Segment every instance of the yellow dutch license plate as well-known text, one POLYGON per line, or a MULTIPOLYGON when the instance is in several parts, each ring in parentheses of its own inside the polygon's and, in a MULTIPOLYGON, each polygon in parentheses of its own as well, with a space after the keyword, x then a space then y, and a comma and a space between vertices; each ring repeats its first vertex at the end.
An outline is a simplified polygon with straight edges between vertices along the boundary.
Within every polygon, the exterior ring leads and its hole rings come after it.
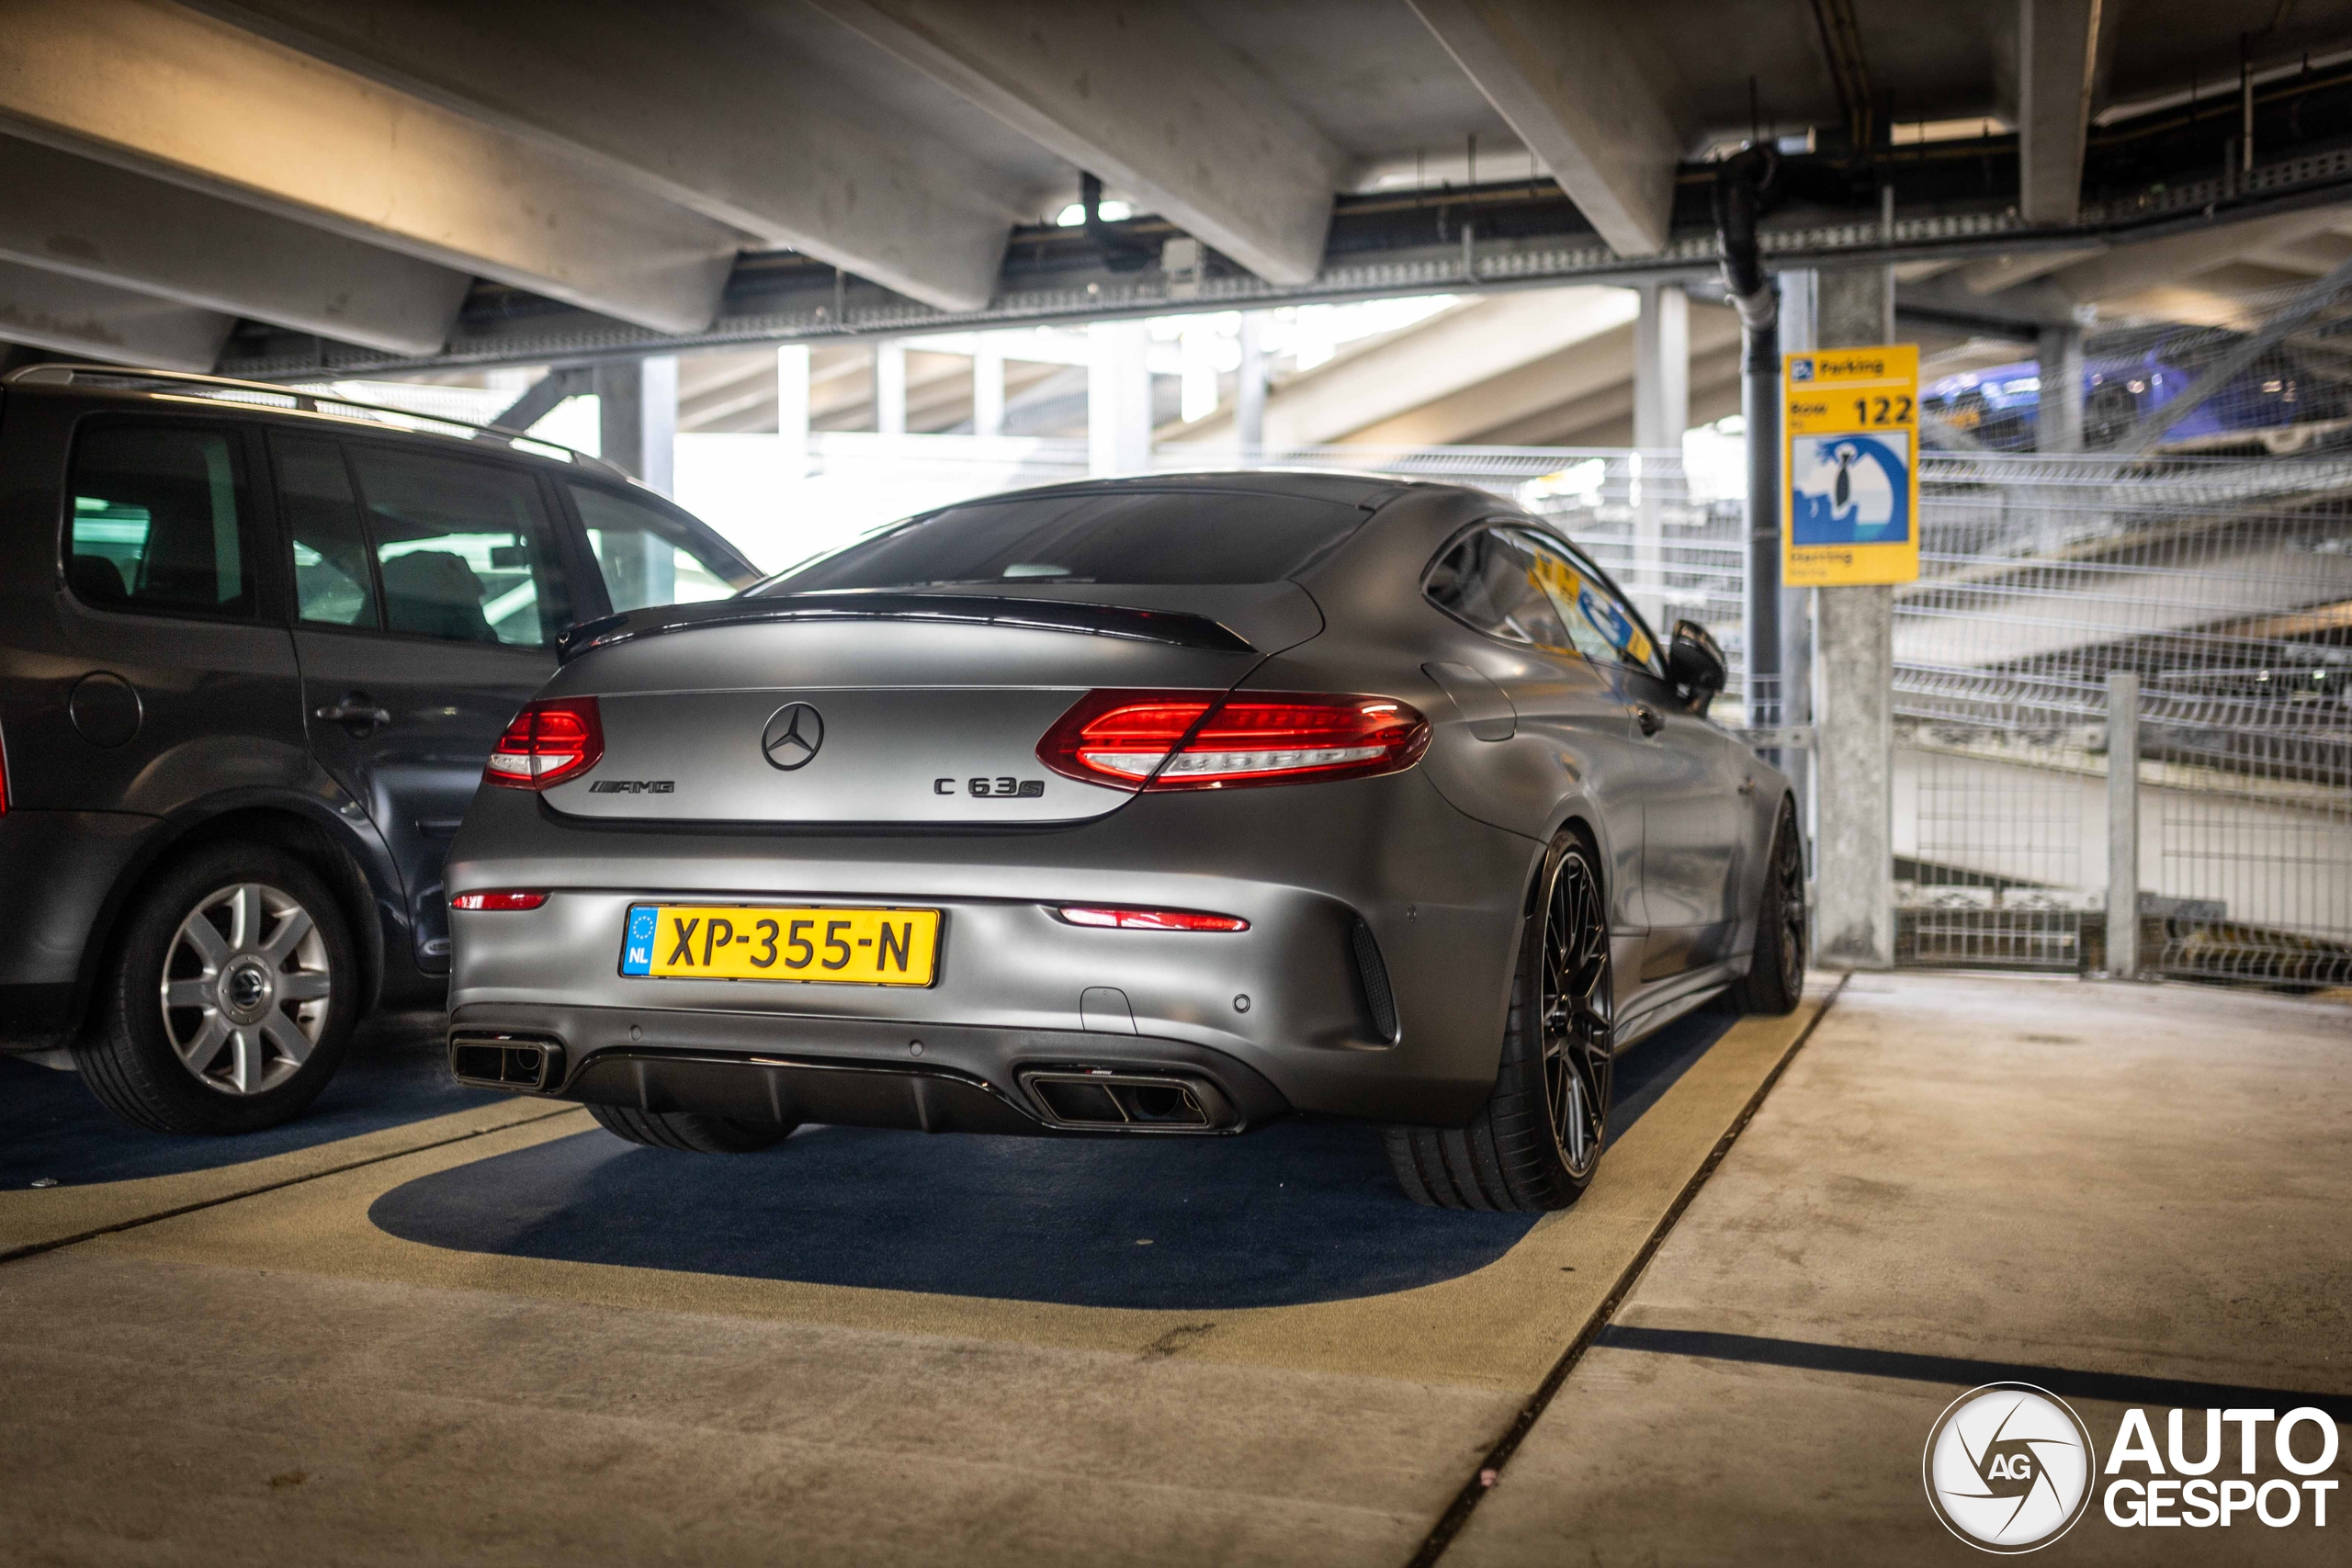
POLYGON ((644 977, 691 977, 923 987, 933 983, 941 916, 937 909, 809 907, 634 905, 628 913, 620 973, 644 977))

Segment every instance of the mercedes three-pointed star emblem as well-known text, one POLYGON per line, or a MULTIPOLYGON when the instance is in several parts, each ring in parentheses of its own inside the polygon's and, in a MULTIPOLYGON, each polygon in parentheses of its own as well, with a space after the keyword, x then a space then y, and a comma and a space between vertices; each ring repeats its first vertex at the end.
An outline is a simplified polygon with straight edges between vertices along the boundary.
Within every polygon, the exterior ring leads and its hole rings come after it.
POLYGON ((817 708, 806 702, 795 702, 776 710, 768 720, 762 738, 762 750, 768 763, 781 771, 797 771, 814 760, 824 740, 824 723, 817 708))

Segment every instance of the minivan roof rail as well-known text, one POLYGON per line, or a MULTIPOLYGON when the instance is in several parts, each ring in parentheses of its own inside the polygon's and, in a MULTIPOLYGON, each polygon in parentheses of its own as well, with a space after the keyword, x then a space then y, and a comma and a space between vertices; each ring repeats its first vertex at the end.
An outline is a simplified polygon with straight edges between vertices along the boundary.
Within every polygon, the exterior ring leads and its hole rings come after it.
POLYGON ((369 403, 273 383, 249 381, 198 373, 86 363, 50 362, 23 367, 0 377, 0 387, 25 384, 118 384, 126 390, 153 389, 153 384, 187 388, 192 395, 329 418, 359 417, 397 429, 413 429, 415 424, 435 425, 464 433, 467 440, 494 440, 512 449, 537 448, 607 476, 639 482, 616 465, 555 442, 504 428, 452 417, 369 403))

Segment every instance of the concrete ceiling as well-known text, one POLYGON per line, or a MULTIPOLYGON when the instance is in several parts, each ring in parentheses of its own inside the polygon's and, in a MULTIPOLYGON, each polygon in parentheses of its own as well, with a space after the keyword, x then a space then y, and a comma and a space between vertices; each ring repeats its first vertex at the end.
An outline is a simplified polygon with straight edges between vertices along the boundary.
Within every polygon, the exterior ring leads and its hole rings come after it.
POLYGON ((2351 116, 2352 0, 2000 0, 1972 6, 1818 0, 0 0, 0 336, 44 352, 293 374, 297 367, 513 362, 1112 310, 1437 285, 1534 285, 1645 265, 1698 274, 1709 265, 1702 158, 1755 127, 1814 139, 1784 220, 1827 245, 1903 261, 2015 243, 2029 256, 2070 235, 2101 251, 2136 222, 2175 232, 2352 190, 2351 116), (2183 194, 2233 123, 2241 39, 2265 96, 2264 159, 2303 155, 2304 171, 2203 202, 2183 194), (1886 122, 1978 117, 2020 128, 1959 161, 1887 145, 1886 122), (1114 248, 1049 224, 1085 171, 1139 209, 1114 248), (2207 96, 2193 124, 2138 120, 2124 150, 2102 119, 2196 86, 2207 96), (1371 168, 1438 170, 1400 206, 1352 197, 1371 168), (1191 286, 1159 270, 1162 241, 1189 233, 1211 252, 1191 286), (1877 233, 1877 189, 1900 186, 1911 229, 1877 233), (1461 202, 1482 258, 1446 212, 1461 202), (1476 141, 1479 190, 1463 190, 1476 141))

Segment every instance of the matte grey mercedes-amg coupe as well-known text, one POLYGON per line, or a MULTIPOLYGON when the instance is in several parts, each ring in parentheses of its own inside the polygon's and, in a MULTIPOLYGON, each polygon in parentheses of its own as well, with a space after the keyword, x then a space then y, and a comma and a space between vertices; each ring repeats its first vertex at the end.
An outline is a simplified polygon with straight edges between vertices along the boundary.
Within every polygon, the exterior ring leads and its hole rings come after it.
POLYGON ((1783 1013, 1799 998, 1806 940, 1801 851, 1787 780, 1706 716, 1725 668, 1707 632, 1686 620, 1664 648, 1591 559, 1544 521, 1476 490, 1377 476, 1254 472, 1081 482, 989 497, 920 515, 721 602, 640 610, 576 628, 559 672, 506 729, 452 851, 452 1068, 465 1081, 583 1102, 607 1129, 641 1144, 714 1154, 770 1147, 803 1122, 1041 1134, 1224 1135, 1296 1111, 1380 1122, 1398 1180, 1414 1200, 1453 1207, 1537 1211, 1575 1201, 1601 1156, 1617 1052, 1702 1002, 1783 1013))

